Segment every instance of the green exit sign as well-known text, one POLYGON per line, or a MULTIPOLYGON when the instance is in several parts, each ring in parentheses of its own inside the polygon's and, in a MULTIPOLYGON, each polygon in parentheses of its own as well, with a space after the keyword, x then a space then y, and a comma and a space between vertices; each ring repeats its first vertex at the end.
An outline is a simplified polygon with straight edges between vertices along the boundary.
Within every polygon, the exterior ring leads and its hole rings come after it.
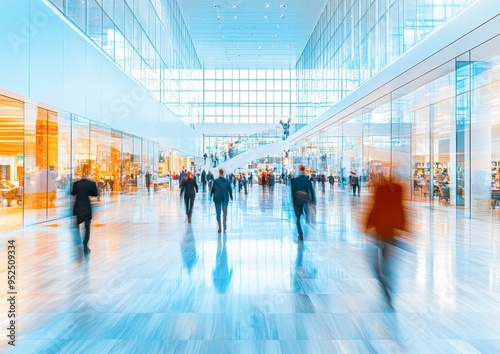
POLYGON ((23 159, 23 155, 17 155, 17 159, 23 159))

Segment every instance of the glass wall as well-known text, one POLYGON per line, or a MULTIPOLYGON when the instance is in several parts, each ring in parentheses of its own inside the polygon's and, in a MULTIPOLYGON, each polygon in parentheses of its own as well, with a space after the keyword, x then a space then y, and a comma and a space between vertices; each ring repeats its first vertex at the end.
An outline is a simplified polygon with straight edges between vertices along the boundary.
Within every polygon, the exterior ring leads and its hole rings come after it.
POLYGON ((50 0, 55 6, 101 49, 105 54, 153 95, 158 100, 165 104, 180 118, 189 124, 201 116, 199 103, 201 99, 201 65, 176 1, 91 0, 50 0))
MULTIPOLYGON (((0 95, 0 232, 4 232, 43 221, 52 220, 71 215, 72 209, 71 187, 73 181, 82 177, 83 167, 86 163, 91 165, 91 178, 97 183, 100 195, 94 202, 96 206, 121 200, 144 190, 144 169, 147 165, 153 174, 158 174, 158 160, 153 157, 159 156, 159 143, 113 130, 107 126, 93 122, 83 117, 66 113, 59 113, 0 95)), ((189 165, 189 160, 183 160, 183 165, 189 165)))
POLYGON ((342 119, 318 134, 315 141, 309 144, 316 149, 296 148, 294 153, 302 157, 300 161, 322 172, 330 172, 316 162, 325 151, 335 151, 333 158, 327 160, 327 167, 331 164, 333 172, 344 180, 352 170, 361 176, 362 188, 366 188, 380 177, 392 175, 404 184, 407 199, 423 205, 444 209, 454 208, 465 211, 465 215, 489 216, 499 208, 500 194, 500 77, 500 36, 427 73, 347 117, 342 119))
POLYGON ((422 40, 435 29, 448 21, 476 0, 394 0, 375 1, 359 0, 329 0, 297 64, 298 89, 297 102, 307 103, 298 107, 297 115, 301 121, 306 123, 316 118, 333 105, 337 103, 348 94, 422 40))
POLYGON ((285 122, 292 117, 292 93, 296 88, 295 70, 204 70, 204 123, 265 123, 278 124, 280 120, 285 122))

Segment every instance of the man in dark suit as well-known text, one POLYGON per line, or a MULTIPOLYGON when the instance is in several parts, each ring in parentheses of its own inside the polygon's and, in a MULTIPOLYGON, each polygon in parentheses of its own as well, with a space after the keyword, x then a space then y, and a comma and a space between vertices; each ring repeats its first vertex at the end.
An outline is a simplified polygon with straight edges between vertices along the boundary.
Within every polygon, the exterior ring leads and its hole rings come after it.
POLYGON ((73 184, 71 195, 76 196, 73 213, 77 218, 77 227, 78 231, 80 223, 85 223, 85 237, 83 241, 84 252, 89 253, 88 243, 90 238, 90 224, 92 217, 92 209, 89 197, 98 197, 98 192, 96 183, 89 180, 88 176, 90 173, 90 165, 84 165, 83 170, 83 178, 73 184))
POLYGON ((298 233, 298 237, 299 241, 303 241, 303 233, 300 222, 300 218, 308 204, 311 203, 315 204, 316 200, 313 186, 311 182, 305 174, 305 166, 300 164, 299 169, 299 174, 297 178, 292 179, 291 187, 292 193, 292 200, 296 217, 296 221, 298 233))
POLYGON ((229 181, 224 177, 224 171, 221 167, 219 170, 219 178, 214 180, 213 185, 210 191, 210 196, 213 196, 213 200, 215 204, 216 210, 216 214, 218 225, 218 233, 222 232, 221 231, 221 209, 223 214, 223 225, 224 233, 227 229, 227 210, 229 199, 233 200, 231 185, 229 181))

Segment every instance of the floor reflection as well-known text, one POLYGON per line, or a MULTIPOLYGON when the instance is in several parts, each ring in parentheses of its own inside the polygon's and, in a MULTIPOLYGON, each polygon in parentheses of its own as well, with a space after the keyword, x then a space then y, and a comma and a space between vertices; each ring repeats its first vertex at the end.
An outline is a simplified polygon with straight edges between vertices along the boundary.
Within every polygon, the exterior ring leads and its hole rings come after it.
MULTIPOLYGON (((92 253, 85 257, 82 250, 82 236, 69 227, 70 218, 29 228, 0 240, 0 259, 7 260, 6 239, 15 237, 18 246, 16 260, 19 269, 18 346, 9 351, 15 353, 355 353, 426 353, 434 352, 495 353, 500 347, 500 312, 499 249, 500 229, 495 221, 467 220, 446 209, 434 210, 418 205, 411 210, 417 232, 407 247, 398 247, 392 258, 393 284, 393 308, 388 308, 367 252, 375 250, 359 229, 358 218, 367 199, 365 190, 360 197, 353 197, 346 189, 318 194, 316 222, 309 224, 304 242, 298 243, 289 187, 277 184, 272 194, 255 185, 228 206, 228 233, 218 234, 212 200, 202 193, 196 198, 191 225, 186 222, 183 203, 178 190, 156 192, 102 208, 95 214, 90 242, 92 253)), ((7 269, 0 267, 0 276, 7 280, 7 269)), ((7 314, 7 302, 1 302, 0 310, 7 314)), ((0 282, 0 291, 7 293, 6 282, 0 282)), ((7 328, 6 315, 0 323, 7 328)))
POLYGON ((225 232, 222 234, 218 234, 217 252, 216 257, 216 262, 215 267, 212 273, 212 276, 215 287, 219 293, 226 293, 231 282, 232 277, 233 273, 233 269, 228 267, 228 260, 226 243, 227 239, 227 233, 225 232))
POLYGON ((185 231, 183 239, 181 243, 181 249, 182 259, 185 267, 190 274, 197 261, 196 245, 194 235, 193 229, 191 224, 188 224, 185 231))

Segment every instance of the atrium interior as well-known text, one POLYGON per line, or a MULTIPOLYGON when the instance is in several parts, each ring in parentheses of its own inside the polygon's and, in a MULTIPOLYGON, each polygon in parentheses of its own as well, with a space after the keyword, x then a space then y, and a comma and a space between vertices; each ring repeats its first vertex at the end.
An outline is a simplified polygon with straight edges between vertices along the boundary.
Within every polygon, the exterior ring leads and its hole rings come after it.
MULTIPOLYGON (((500 244, 498 237, 500 195, 500 1, 496 0, 213 0, 3 0, 0 7, 0 273, 10 280, 9 266, 16 266, 15 347, 4 339, 0 346, 15 352, 149 352, 222 353, 440 352, 493 353, 500 349, 500 244), (377 248, 365 225, 379 181, 397 180, 409 226, 391 250, 393 282, 388 304, 372 267, 377 248), (99 196, 90 198, 93 211, 91 253, 83 252, 74 227, 74 182, 88 178, 95 183, 99 196), (220 168, 233 184, 227 232, 217 233, 216 211, 209 192, 201 184, 209 170, 217 179, 220 168), (301 164, 315 189, 316 204, 304 222, 304 239, 298 236, 291 181, 300 175, 301 164), (183 171, 191 171, 199 187, 192 217, 184 215, 183 171), (359 180, 358 195, 353 196, 352 176, 359 180)), ((10 326, 9 301, 3 301, 2 329, 10 326)), ((9 282, 0 287, 8 300, 9 282)))

